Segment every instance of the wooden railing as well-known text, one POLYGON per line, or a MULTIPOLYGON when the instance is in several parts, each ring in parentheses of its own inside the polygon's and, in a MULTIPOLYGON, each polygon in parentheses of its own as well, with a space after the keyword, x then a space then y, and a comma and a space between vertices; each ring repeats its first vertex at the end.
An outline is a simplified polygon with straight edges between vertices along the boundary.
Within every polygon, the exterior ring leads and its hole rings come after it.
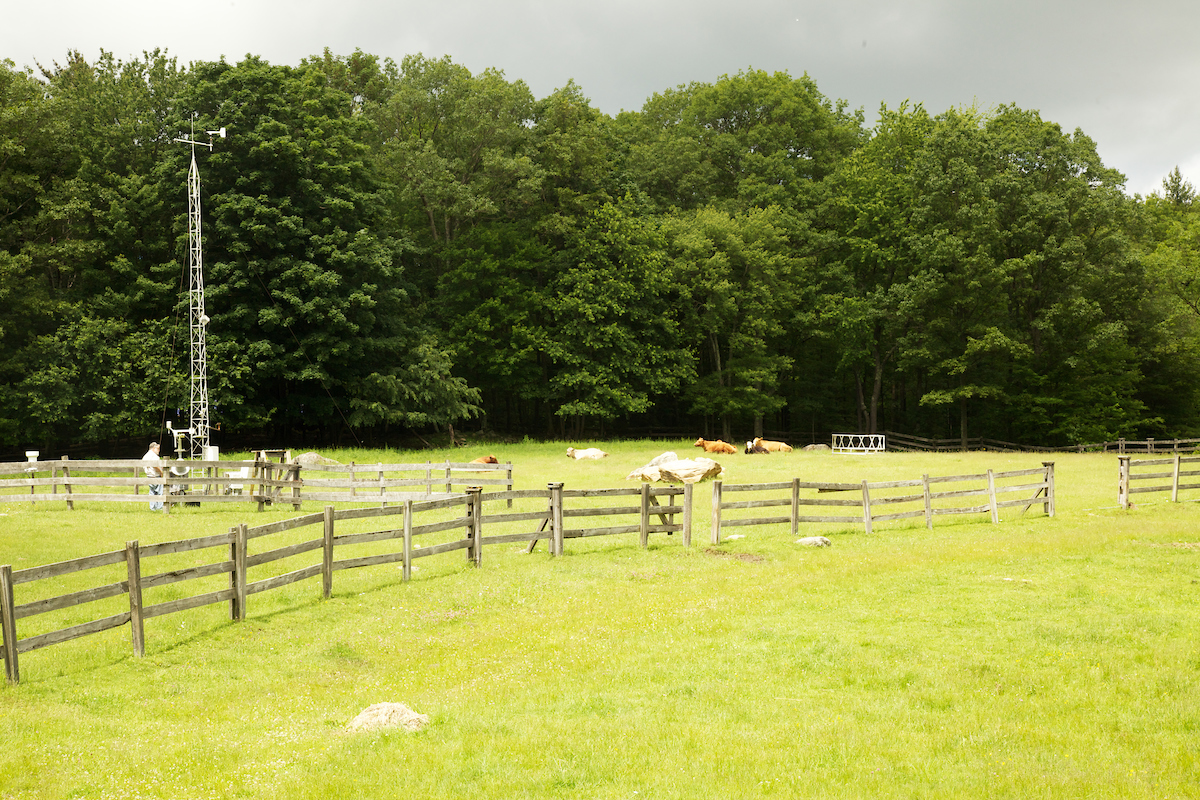
POLYGON ((144 620, 207 605, 228 602, 232 620, 244 620, 249 596, 321 576, 323 597, 329 598, 337 571, 386 564, 401 564, 403 581, 410 580, 413 560, 463 550, 470 564, 481 566, 485 546, 509 542, 549 540, 552 554, 561 556, 565 539, 637 532, 641 546, 648 546, 650 534, 683 532, 683 544, 690 544, 690 487, 642 487, 605 490, 565 490, 560 482, 539 490, 484 493, 481 488, 444 498, 368 508, 340 509, 328 505, 323 512, 254 527, 242 524, 218 535, 151 545, 131 541, 121 550, 23 570, 0 565, 0 625, 6 674, 10 682, 19 681, 19 654, 128 625, 135 654, 145 654, 144 620), (567 529, 569 519, 635 517, 631 523, 567 529), (376 530, 339 532, 343 525, 358 520, 392 521, 376 530), (17 621, 42 617, 42 631, 20 639, 17 621), (179 594, 190 581, 209 581, 186 596, 163 597, 148 605, 149 594, 179 594), (638 503, 612 507, 612 497, 637 497, 638 503), (43 614, 66 615, 66 625, 44 622, 43 614), (523 506, 542 505, 541 509, 509 511, 515 499, 523 506), (195 565, 195 552, 212 551, 205 564, 195 565), (18 604, 16 586, 36 598, 18 604), (53 594, 65 580, 73 586, 69 593, 53 594), (307 553, 319 553, 321 557, 296 564, 307 553), (192 553, 186 561, 170 557, 192 553), (318 537, 305 533, 319 528, 318 537), (683 525, 674 521, 682 513, 683 525))
POLYGON ((261 460, 247 461, 107 460, 70 460, 65 457, 58 461, 0 462, 0 502, 57 502, 73 509, 75 502, 143 502, 160 499, 168 512, 179 504, 254 503, 260 511, 268 504, 290 504, 297 512, 305 501, 316 502, 393 503, 439 496, 470 486, 513 488, 513 464, 444 463, 309 465, 261 460), (162 485, 165 493, 160 497, 141 493, 148 485, 162 485), (164 472, 161 478, 146 477, 145 469, 149 464, 164 472))
POLYGON ((1131 495, 1141 493, 1169 492, 1171 502, 1178 502, 1180 491, 1200 489, 1200 483, 1194 482, 1200 475, 1200 469, 1190 468, 1190 465, 1200 464, 1200 456, 1185 456, 1178 454, 1171 458, 1145 460, 1145 459, 1134 460, 1131 456, 1118 456, 1119 473, 1118 478, 1118 502, 1122 508, 1127 509, 1132 505, 1131 495), (1137 469, 1156 469, 1167 466, 1169 469, 1149 472, 1136 472, 1137 469), (1159 481, 1153 485, 1135 485, 1136 482, 1159 481))
MULTIPOLYGON (((983 437, 973 437, 966 440, 966 450, 982 450, 1002 452, 1038 452, 1043 453, 1066 452, 1088 452, 1147 453, 1190 452, 1200 449, 1200 439, 1128 439, 1122 438, 1111 441, 1081 444, 1057 447, 1047 447, 1015 443, 983 437)), ((949 438, 933 439, 887 431, 887 450, 907 452, 953 452, 964 450, 961 438, 949 438)))
POLYGON ((1041 468, 970 475, 931 477, 925 474, 921 479, 883 482, 827 483, 799 481, 725 486, 719 481, 713 483, 711 536, 714 544, 720 543, 721 528, 752 525, 790 524, 792 535, 797 534, 799 523, 861 525, 870 534, 874 522, 924 517, 927 527, 932 528, 934 516, 990 513, 992 523, 999 522, 999 509, 1021 507, 1023 512, 1033 505, 1040 504, 1049 517, 1055 514, 1053 462, 1044 462, 1041 468), (788 508, 789 514, 764 517, 726 517, 724 512, 767 507, 788 508), (730 501, 725 499, 725 492, 754 492, 769 495, 750 500, 730 501), (836 509, 835 513, 801 513, 806 508, 836 509), (978 498, 984 502, 958 506, 963 498, 978 498), (1015 499, 1003 499, 1013 494, 1023 495, 1015 499))
MULTIPOLYGON (((331 596, 335 572, 385 564, 400 564, 403 582, 410 580, 414 560, 462 550, 469 564, 481 566, 485 548, 503 543, 548 541, 551 555, 563 555, 565 540, 637 533, 640 546, 647 548, 651 533, 680 534, 683 546, 691 546, 693 485, 567 490, 562 483, 550 483, 545 489, 487 492, 477 486, 462 494, 362 508, 338 509, 329 504, 322 511, 260 526, 240 524, 218 535, 147 545, 131 540, 120 550, 22 570, 0 565, 0 629, 6 674, 10 682, 19 682, 19 654, 128 625, 133 648, 139 657, 145 650, 145 620, 213 604, 228 603, 232 620, 245 619, 249 597, 320 576, 323 597, 331 596), (25 620, 36 631, 21 638, 17 623, 25 620)), ((994 523, 1001 508, 1042 504, 1048 516, 1054 514, 1053 463, 1045 463, 1041 469, 881 483, 821 484, 798 481, 743 485, 713 484, 713 543, 719 543, 722 526, 790 524, 793 535, 800 523, 863 524, 869 533, 873 522, 924 515, 929 526, 934 515, 990 512, 994 523), (787 515, 729 518, 724 512, 787 506, 787 515), (800 514, 801 507, 855 509, 853 516, 800 514), (725 492, 767 493, 776 495, 745 501, 725 501, 725 492), (983 505, 946 506, 948 500, 966 497, 981 497, 983 505), (934 486, 957 483, 968 486, 935 492, 934 486), (1037 482, 1008 482, 1039 475, 1037 482), (1001 500, 1002 496, 1020 493, 1019 499, 1001 500), (918 507, 890 511, 906 503, 918 507)))

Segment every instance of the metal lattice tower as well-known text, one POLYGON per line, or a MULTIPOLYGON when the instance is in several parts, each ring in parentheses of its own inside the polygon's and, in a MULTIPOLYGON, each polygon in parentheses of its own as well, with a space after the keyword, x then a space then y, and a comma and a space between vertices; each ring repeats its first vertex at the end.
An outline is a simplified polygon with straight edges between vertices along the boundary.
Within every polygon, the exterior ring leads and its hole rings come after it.
POLYGON ((206 330, 209 319, 205 312, 200 185, 194 145, 188 179, 189 213, 189 289, 188 293, 190 313, 190 427, 192 431, 190 453, 193 460, 203 460, 204 448, 209 444, 209 401, 208 396, 206 330))
POLYGON ((208 131, 209 142, 198 142, 191 138, 179 138, 174 141, 190 144, 192 152, 188 179, 189 279, 188 298, 189 302, 190 380, 190 459, 202 460, 209 441, 210 428, 207 365, 206 331, 209 319, 205 311, 205 293, 203 267, 200 180, 195 154, 196 145, 213 149, 212 136, 217 135, 225 139, 226 131, 224 127, 217 131, 208 131))

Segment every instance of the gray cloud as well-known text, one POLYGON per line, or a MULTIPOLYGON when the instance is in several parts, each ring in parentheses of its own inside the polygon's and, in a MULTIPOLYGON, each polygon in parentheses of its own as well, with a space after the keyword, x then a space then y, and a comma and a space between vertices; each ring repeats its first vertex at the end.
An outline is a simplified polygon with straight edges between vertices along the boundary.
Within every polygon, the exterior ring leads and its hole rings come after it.
POLYGON ((638 108, 655 92, 693 81, 708 82, 749 67, 811 76, 826 95, 865 109, 871 121, 880 103, 921 102, 932 112, 974 103, 986 108, 1005 102, 1037 110, 1069 132, 1079 128, 1096 140, 1105 162, 1127 174, 1129 192, 1152 192, 1175 164, 1200 184, 1200 110, 1193 87, 1200 83, 1200 49, 1190 41, 1200 19, 1200 5, 1178 0, 1148 0, 1135 4, 1113 0, 1011 0, 1005 3, 959 0, 740 1, 626 0, 444 0, 440 3, 368 0, 218 0, 210 4, 166 4, 144 0, 119 0, 105 4, 66 0, 8 8, 0 37, 0 55, 23 65, 60 60, 73 48, 94 59, 101 47, 123 58, 162 46, 185 62, 257 54, 273 62, 293 64, 328 47, 338 55, 360 50, 399 61, 405 54, 448 55, 474 72, 495 66, 542 97, 573 78, 598 107, 609 113, 638 108))

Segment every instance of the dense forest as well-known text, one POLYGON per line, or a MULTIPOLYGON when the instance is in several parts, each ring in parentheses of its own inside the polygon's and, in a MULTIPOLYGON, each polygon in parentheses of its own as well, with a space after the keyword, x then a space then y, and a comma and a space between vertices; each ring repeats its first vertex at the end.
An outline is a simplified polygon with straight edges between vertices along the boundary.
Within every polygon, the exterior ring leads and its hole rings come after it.
POLYGON ((741 440, 764 428, 803 442, 836 431, 897 431, 931 437, 981 436, 1041 445, 1200 434, 1200 202, 1177 169, 1151 197, 1127 196, 1120 172, 1100 162, 1094 141, 1020 108, 881 108, 877 124, 822 95, 813 79, 755 70, 662 90, 636 111, 610 116, 591 107, 583 87, 570 84, 541 99, 497 70, 474 74, 447 58, 318 55, 290 67, 253 58, 186 65, 158 51, 124 62, 107 53, 91 64, 76 53, 35 71, 0 61, 0 446, 10 449, 110 443, 161 435, 168 420, 188 424, 187 175, 192 151, 175 139, 224 126, 229 137, 196 152, 202 183, 210 404, 215 442, 386 444, 455 427, 515 436, 622 436, 658 430, 741 440))

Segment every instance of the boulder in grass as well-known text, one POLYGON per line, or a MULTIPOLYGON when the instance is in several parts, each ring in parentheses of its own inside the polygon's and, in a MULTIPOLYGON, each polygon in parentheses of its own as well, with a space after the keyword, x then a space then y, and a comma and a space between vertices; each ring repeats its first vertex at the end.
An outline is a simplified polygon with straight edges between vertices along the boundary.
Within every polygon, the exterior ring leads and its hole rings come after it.
POLYGON ((417 713, 401 703, 385 702, 372 705, 360 712, 348 725, 349 730, 377 730, 389 728, 401 728, 410 732, 417 732, 429 724, 428 715, 417 713))
POLYGON ((305 466, 324 465, 337 465, 341 462, 322 456, 314 451, 310 451, 295 458, 295 462, 305 466))
POLYGON ((723 468, 718 462, 701 457, 694 459, 685 459, 665 462, 655 465, 649 465, 636 469, 627 476, 627 480, 639 479, 644 482, 695 483, 711 478, 718 477, 723 473, 723 468))
POLYGON ((822 547, 831 545, 831 540, 823 536, 812 536, 810 537, 805 537, 797 540, 796 544, 813 547, 822 547))

